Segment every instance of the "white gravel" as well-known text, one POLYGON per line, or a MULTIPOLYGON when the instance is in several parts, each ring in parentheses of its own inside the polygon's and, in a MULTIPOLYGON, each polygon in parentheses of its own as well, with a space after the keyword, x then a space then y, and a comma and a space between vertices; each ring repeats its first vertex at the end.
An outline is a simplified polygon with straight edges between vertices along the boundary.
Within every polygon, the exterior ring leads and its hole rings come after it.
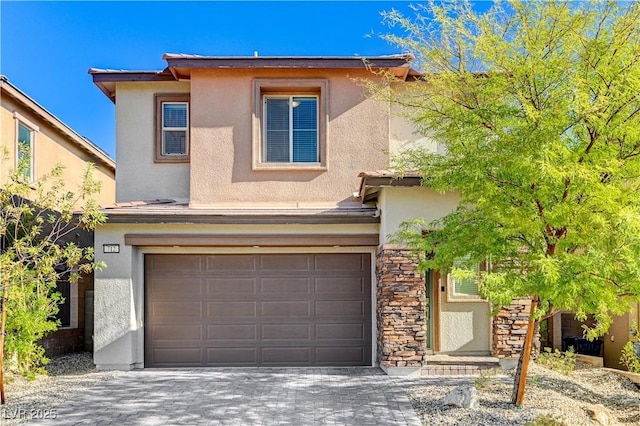
POLYGON ((412 384, 409 394, 412 403, 424 425, 525 425, 542 417, 551 418, 559 423, 540 423, 546 425, 557 424, 572 425, 598 425, 587 413, 586 406, 592 404, 603 404, 611 413, 617 424, 640 424, 640 390, 632 382, 625 378, 602 369, 580 365, 572 375, 566 376, 532 363, 529 370, 529 376, 523 407, 519 409, 510 403, 514 377, 504 375, 494 376, 485 380, 484 386, 477 386, 480 407, 473 409, 464 409, 445 406, 441 403, 445 395, 460 384, 441 385, 442 381, 433 381, 431 385, 416 383, 412 384))
POLYGON ((8 373, 5 378, 6 405, 0 407, 0 425, 12 425, 21 423, 31 419, 41 418, 52 414, 53 407, 68 400, 75 394, 101 381, 109 379, 121 373, 112 371, 106 372, 97 372, 90 353, 84 352, 55 357, 51 358, 50 362, 46 367, 48 374, 39 376, 34 380, 30 381, 20 376, 8 373))

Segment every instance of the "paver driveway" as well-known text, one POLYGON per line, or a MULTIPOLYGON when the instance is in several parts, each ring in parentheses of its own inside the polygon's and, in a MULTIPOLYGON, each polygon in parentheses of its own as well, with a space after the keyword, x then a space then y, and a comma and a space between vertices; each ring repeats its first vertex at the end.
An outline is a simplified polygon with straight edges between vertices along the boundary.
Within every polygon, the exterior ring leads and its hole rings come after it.
POLYGON ((64 404, 56 407, 57 419, 45 422, 32 422, 28 424, 71 424, 167 425, 405 425, 419 426, 420 422, 410 403, 405 390, 397 380, 389 377, 377 368, 356 367, 352 368, 258 368, 219 369, 213 368, 191 369, 149 369, 128 372, 93 387, 64 404))

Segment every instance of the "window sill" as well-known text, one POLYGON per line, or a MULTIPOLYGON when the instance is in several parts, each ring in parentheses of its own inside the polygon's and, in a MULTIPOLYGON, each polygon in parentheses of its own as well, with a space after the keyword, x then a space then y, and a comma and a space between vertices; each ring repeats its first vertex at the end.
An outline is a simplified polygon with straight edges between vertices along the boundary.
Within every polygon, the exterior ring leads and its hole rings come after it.
POLYGON ((178 164, 182 164, 189 163, 190 161, 190 156, 178 155, 172 156, 166 155, 168 156, 155 157, 154 159, 154 163, 165 163, 172 164, 170 163, 178 164))
POLYGON ((253 171, 270 171, 268 170, 277 171, 290 171, 294 170, 309 171, 326 171, 328 168, 320 163, 278 163, 275 162, 271 163, 263 163, 253 164, 253 171))

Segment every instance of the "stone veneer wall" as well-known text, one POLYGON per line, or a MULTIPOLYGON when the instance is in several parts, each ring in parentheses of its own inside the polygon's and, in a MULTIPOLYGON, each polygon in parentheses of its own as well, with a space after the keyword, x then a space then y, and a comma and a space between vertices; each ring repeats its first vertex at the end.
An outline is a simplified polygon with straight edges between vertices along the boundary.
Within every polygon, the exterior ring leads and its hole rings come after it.
MULTIPOLYGON (((493 339, 492 352, 493 356, 498 358, 519 357, 526 335, 531 305, 531 299, 519 299, 513 301, 510 306, 501 308, 493 318, 493 339)), ((539 328, 535 331, 532 352, 532 356, 537 358, 540 348, 540 337, 539 328)))
POLYGON ((426 345, 426 306, 425 283, 423 275, 417 271, 417 260, 408 249, 389 245, 379 247, 376 259, 377 299, 378 361, 382 367, 420 367, 424 365, 426 345))

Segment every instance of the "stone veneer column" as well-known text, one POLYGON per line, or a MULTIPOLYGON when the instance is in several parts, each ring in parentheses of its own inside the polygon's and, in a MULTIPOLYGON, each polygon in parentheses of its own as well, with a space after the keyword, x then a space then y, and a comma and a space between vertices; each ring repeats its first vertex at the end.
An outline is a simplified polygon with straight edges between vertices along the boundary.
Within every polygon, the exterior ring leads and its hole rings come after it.
MULTIPOLYGON (((498 358, 519 357, 525 339, 531 306, 531 299, 518 299, 513 301, 510 306, 501 308, 493 318, 493 339, 492 352, 493 356, 498 358)), ((540 346, 539 330, 535 330, 532 354, 534 358, 538 355, 540 346)))
POLYGON ((381 367, 386 370, 397 367, 422 367, 425 359, 426 339, 426 311, 425 281, 422 274, 417 271, 417 260, 408 249, 399 246, 386 245, 379 247, 376 258, 377 298, 377 322, 378 360, 381 367))

